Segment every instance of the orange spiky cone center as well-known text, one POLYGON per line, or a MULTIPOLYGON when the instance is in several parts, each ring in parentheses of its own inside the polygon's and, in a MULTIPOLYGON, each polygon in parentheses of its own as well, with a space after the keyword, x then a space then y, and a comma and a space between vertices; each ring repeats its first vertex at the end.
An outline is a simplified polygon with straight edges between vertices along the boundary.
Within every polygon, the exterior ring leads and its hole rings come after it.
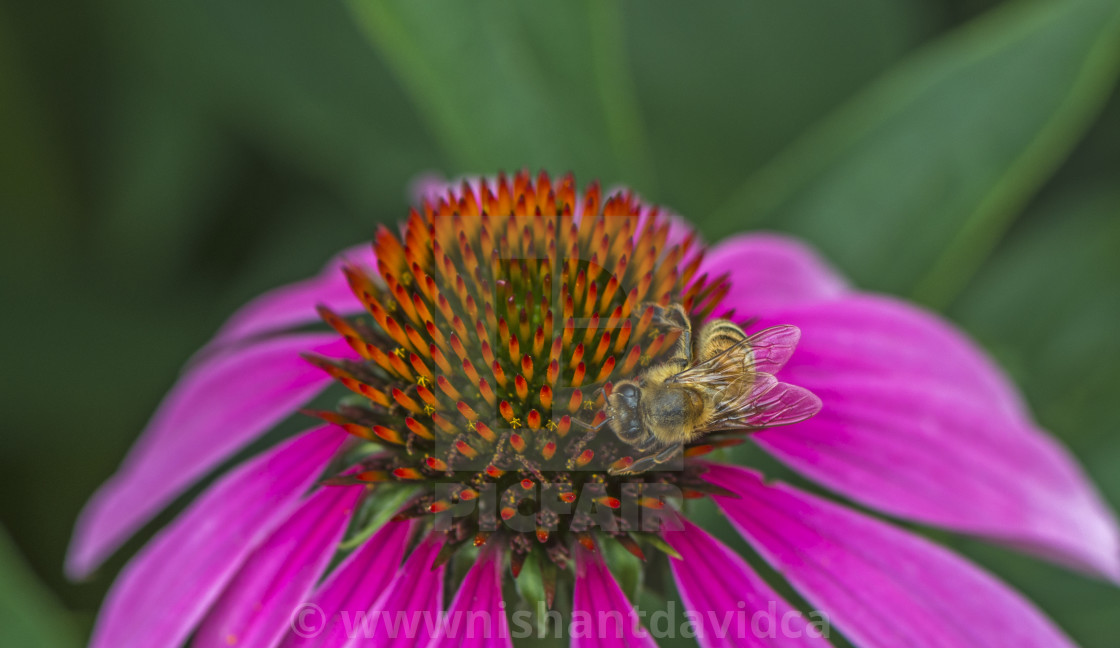
MULTIPOLYGON (((359 467, 334 481, 395 482, 422 486, 400 516, 438 515, 479 497, 488 487, 498 494, 495 514, 502 519, 525 516, 518 489, 545 497, 541 484, 554 485, 547 495, 569 503, 588 497, 605 509, 617 508, 634 484, 672 482, 687 487, 696 477, 688 470, 613 477, 607 470, 632 463, 636 450, 618 440, 608 426, 589 429, 603 420, 603 401, 617 381, 635 377, 670 350, 679 332, 654 326, 650 304, 682 303, 697 321, 709 316, 727 290, 726 279, 696 276, 703 252, 691 236, 672 242, 670 219, 626 191, 605 197, 595 183, 578 195, 572 178, 520 175, 460 186, 412 211, 399 235, 382 228, 375 237, 376 274, 353 264, 343 270, 367 313, 348 319, 322 308, 321 315, 361 357, 357 362, 310 358, 355 394, 335 411, 316 413, 362 439, 359 467)), ((497 529, 509 537, 515 565, 536 544, 557 562, 562 562, 573 539, 586 541, 595 524, 577 512, 557 515, 542 509, 529 527, 497 529)), ((476 513, 457 516, 446 527, 449 551, 469 541, 481 542, 494 530, 481 523, 482 507, 476 513)), ((608 531, 636 549, 624 522, 608 531)))

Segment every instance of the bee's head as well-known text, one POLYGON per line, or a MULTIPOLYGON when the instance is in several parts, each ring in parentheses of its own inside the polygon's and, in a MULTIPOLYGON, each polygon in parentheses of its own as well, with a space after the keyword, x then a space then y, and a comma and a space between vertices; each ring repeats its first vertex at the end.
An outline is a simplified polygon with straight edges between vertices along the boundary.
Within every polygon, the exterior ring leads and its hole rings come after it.
POLYGON ((610 400, 612 406, 616 408, 633 410, 637 408, 640 402, 641 390, 636 384, 630 381, 624 381, 615 386, 611 393, 610 400))
POLYGON ((635 382, 627 380, 616 384, 607 400, 606 410, 611 428, 619 439, 626 443, 632 444, 638 442, 645 434, 641 421, 639 409, 641 398, 641 389, 635 382))

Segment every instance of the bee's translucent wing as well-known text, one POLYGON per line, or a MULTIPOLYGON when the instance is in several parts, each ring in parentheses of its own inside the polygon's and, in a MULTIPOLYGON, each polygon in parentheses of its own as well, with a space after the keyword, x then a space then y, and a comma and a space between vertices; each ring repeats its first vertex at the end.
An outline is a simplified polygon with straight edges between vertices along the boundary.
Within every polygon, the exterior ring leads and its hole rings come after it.
POLYGON ((665 382, 686 385, 693 385, 709 388, 727 388, 743 378, 748 369, 751 355, 746 338, 706 361, 692 366, 668 378, 665 382))
POLYGON ((755 334, 744 340, 750 347, 749 369, 756 372, 773 374, 778 372, 788 361, 792 355, 800 339, 800 331, 798 327, 790 325, 783 325, 769 328, 755 334))
POLYGON ((784 366, 791 356, 800 338, 800 331, 796 326, 784 325, 769 328, 743 340, 704 362, 696 364, 669 378, 667 382, 681 384, 693 384, 706 387, 728 387, 755 373, 774 373, 784 366))
POLYGON ((697 429, 698 434, 723 430, 752 430, 792 424, 808 419, 820 411, 822 404, 818 397, 804 388, 780 382, 771 374, 759 373, 754 375, 753 380, 749 387, 740 391, 734 388, 728 391, 737 392, 732 398, 717 399, 718 405, 710 419, 697 429))

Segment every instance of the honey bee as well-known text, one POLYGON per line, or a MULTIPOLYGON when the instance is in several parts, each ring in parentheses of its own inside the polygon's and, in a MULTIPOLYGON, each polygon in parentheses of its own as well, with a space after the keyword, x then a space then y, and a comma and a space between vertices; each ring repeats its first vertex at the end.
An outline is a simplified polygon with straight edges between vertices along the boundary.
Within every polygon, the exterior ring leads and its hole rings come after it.
POLYGON ((606 401, 606 423, 619 439, 632 446, 641 454, 626 468, 611 470, 612 474, 639 473, 668 462, 682 452, 684 445, 710 432, 732 430, 754 430, 802 421, 819 412, 822 403, 814 394, 802 388, 780 382, 773 376, 789 359, 800 337, 799 328, 792 326, 777 326, 748 337, 740 327, 725 319, 715 319, 705 324, 693 341, 690 320, 682 305, 677 304, 667 307, 654 306, 654 321, 657 325, 679 329, 681 333, 668 359, 644 372, 638 379, 621 381, 615 386, 606 401))

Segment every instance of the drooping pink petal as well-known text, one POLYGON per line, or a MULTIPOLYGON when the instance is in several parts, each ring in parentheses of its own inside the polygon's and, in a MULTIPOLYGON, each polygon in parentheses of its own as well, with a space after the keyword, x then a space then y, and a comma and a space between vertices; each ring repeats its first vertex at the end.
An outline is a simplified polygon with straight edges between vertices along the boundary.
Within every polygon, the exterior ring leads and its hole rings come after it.
POLYGON ((316 591, 305 608, 296 611, 291 619, 291 627, 280 645, 284 648, 334 648, 345 645, 349 639, 347 628, 352 628, 358 614, 364 614, 385 590, 397 572, 413 529, 412 523, 390 522, 384 526, 344 560, 316 591))
POLYGON ((311 486, 348 435, 336 427, 323 427, 303 434, 238 467, 215 483, 169 526, 156 535, 125 568, 107 596, 91 641, 93 648, 180 646, 254 548, 294 509, 303 493, 311 486))
POLYGON ((320 488, 278 526, 277 530, 256 549, 214 605, 194 636, 193 645, 197 648, 226 648, 231 645, 240 648, 267 648, 273 646, 290 626, 292 615, 301 606, 333 556, 355 506, 366 486, 353 485, 320 488))
POLYGON ((382 594, 364 615, 353 619, 349 634, 353 637, 344 645, 348 648, 410 648, 426 646, 435 634, 441 622, 443 593, 444 565, 433 570, 432 566, 442 546, 444 538, 443 534, 433 534, 424 539, 413 551, 382 594))
POLYGON ((801 473, 857 501, 892 514, 990 538, 1120 580, 1120 541, 1114 517, 1067 451, 1034 424, 1013 387, 984 354, 941 320, 916 308, 886 298, 861 295, 789 309, 767 315, 757 326, 788 322, 802 328, 799 348, 781 373, 782 380, 808 389, 823 401, 823 410, 812 419, 789 427, 763 431, 752 437, 764 448, 801 473))
POLYGON ((691 620, 697 641, 704 648, 737 648, 743 646, 830 646, 821 627, 812 625, 816 618, 808 618, 790 605, 769 587, 740 556, 692 523, 682 519, 683 529, 665 534, 665 538, 682 557, 671 559, 672 571, 686 609, 699 617, 691 620))
POLYGON ((481 553, 475 563, 466 574, 437 634, 428 645, 428 648, 496 648, 512 646, 505 609, 502 605, 502 558, 504 546, 497 542, 491 542, 481 553))
POLYGON ((987 573, 953 553, 915 535, 784 484, 765 484, 757 473, 741 468, 711 464, 705 478, 740 497, 716 496, 716 502, 747 541, 806 598, 810 605, 828 615, 829 622, 857 645, 918 648, 938 646, 970 647, 1013 646, 1024 648, 1071 646, 1069 639, 1029 602, 987 573))
POLYGON ((628 599, 617 583, 603 560, 601 551, 590 551, 579 543, 575 543, 576 574, 572 615, 570 628, 572 648, 654 648, 656 644, 645 629, 640 627, 640 621, 628 599))
MULTIPOLYGON (((722 305, 735 308, 737 320, 744 320, 766 314, 785 307, 834 299, 848 292, 847 283, 813 250, 798 240, 777 234, 755 233, 728 238, 708 250, 700 271, 715 277, 728 272, 733 291, 722 305)), ((781 322, 786 325, 798 322, 781 322)))
POLYGON ((204 356, 220 348, 261 336, 321 321, 315 308, 321 303, 342 316, 363 312, 363 305, 353 294, 342 271, 343 263, 355 263, 370 270, 376 269, 376 260, 371 243, 364 243, 350 248, 337 255, 315 277, 276 288, 259 296, 242 307, 226 321, 200 354, 204 356))
POLYGON ((353 351, 334 333, 285 336, 212 357, 190 368, 166 397, 115 475, 96 492, 79 518, 68 555, 67 572, 73 578, 84 577, 157 512, 215 466, 280 421, 332 383, 332 379, 299 356, 306 351, 334 357, 353 357, 353 351))

